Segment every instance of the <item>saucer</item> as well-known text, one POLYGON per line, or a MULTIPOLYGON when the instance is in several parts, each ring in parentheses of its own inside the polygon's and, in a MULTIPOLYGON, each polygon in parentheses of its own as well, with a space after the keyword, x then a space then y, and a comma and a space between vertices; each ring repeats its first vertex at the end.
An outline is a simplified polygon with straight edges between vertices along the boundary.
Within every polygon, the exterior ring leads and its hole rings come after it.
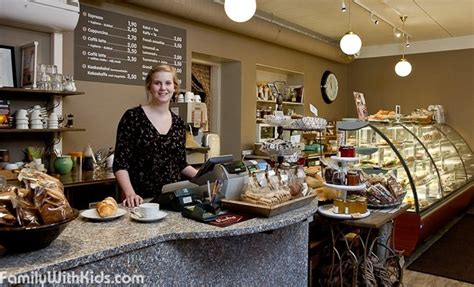
POLYGON ((135 213, 130 213, 130 217, 134 220, 141 222, 151 222, 160 220, 164 218, 169 214, 165 213, 167 212, 159 211, 158 215, 156 217, 148 218, 141 218, 134 214, 135 213))

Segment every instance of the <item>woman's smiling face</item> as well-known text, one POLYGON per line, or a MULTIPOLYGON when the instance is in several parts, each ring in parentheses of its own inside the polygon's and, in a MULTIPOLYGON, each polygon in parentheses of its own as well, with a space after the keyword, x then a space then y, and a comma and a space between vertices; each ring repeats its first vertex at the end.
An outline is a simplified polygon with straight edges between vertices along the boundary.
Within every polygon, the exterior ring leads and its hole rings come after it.
POLYGON ((175 91, 175 86, 173 82, 173 74, 170 72, 160 71, 153 74, 151 83, 149 89, 150 101, 156 103, 162 103, 170 101, 175 91))

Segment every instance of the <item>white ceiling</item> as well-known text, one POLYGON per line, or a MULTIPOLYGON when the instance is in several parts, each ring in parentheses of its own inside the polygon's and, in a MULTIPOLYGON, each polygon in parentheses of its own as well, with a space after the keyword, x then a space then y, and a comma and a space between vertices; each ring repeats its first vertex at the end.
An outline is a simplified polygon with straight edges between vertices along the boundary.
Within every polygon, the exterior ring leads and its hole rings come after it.
POLYGON ((280 41, 277 44, 338 61, 342 59, 351 60, 340 56, 339 49, 337 55, 327 47, 338 47, 340 38, 349 30, 349 15, 351 16, 352 30, 361 37, 363 45, 360 54, 355 56, 361 58, 386 56, 404 53, 408 54, 474 48, 474 0, 256 0, 257 4, 257 11, 252 20, 245 24, 233 22, 225 16, 223 4, 226 0, 162 0, 158 1, 144 0, 121 0, 140 6, 200 22, 271 42, 280 41), (264 23, 280 25, 302 35, 292 38, 286 32, 285 37, 271 35, 267 36, 263 31, 274 33, 276 29, 267 29, 272 26, 264 23), (409 37, 410 47, 403 51, 403 37, 397 38, 394 34, 394 27, 402 29, 401 16, 407 16, 404 30, 409 37), (306 40, 315 38, 330 45, 322 45, 320 50, 314 48, 314 44, 306 40), (348 7, 346 12, 341 12, 342 1, 348 7), (371 12, 373 15, 372 20, 379 19, 379 24, 375 25, 371 19, 371 12), (291 41, 296 39, 301 41, 287 43, 279 38, 291 41))
POLYGON ((333 43, 337 43, 343 34, 349 31, 349 12, 351 13, 352 23, 352 30, 360 36, 364 46, 372 46, 402 43, 402 39, 394 36, 392 25, 402 29, 401 15, 407 15, 405 30, 411 37, 409 37, 410 42, 452 38, 474 35, 474 0, 354 0, 349 4, 350 0, 344 0, 348 9, 350 4, 351 11, 341 12, 342 0, 257 0, 257 13, 261 13, 265 18, 272 18, 276 21, 283 20, 318 34, 323 38, 333 43), (372 22, 369 11, 374 13, 373 19, 380 17, 384 19, 377 26, 372 22))

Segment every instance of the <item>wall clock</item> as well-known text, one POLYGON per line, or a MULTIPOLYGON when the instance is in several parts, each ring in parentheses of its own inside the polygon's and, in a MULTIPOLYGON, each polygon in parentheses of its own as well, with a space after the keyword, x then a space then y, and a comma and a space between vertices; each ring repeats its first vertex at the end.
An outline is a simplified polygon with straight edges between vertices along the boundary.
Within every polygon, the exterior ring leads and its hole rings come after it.
POLYGON ((325 71, 323 74, 321 81, 321 91, 323 99, 327 104, 329 104, 336 100, 338 93, 338 81, 336 76, 333 72, 329 71, 325 71))

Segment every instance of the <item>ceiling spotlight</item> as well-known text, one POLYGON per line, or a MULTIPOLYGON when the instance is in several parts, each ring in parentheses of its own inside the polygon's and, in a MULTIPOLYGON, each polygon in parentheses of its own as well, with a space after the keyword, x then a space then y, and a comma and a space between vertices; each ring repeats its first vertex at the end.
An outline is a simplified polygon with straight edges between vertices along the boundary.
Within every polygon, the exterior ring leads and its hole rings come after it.
POLYGON ((400 31, 396 28, 394 26, 394 35, 396 38, 400 38, 402 35, 401 31, 400 31))
POLYGON ((342 0, 341 9, 342 12, 346 12, 347 8, 346 9, 346 5, 344 1, 345 0, 342 0))
POLYGON ((232 20, 236 22, 245 22, 251 19, 255 13, 256 9, 256 0, 225 0, 224 6, 226 15, 232 20))
POLYGON ((374 16, 372 12, 370 15, 371 22, 372 21, 375 25, 379 24, 379 20, 375 17, 374 16))

